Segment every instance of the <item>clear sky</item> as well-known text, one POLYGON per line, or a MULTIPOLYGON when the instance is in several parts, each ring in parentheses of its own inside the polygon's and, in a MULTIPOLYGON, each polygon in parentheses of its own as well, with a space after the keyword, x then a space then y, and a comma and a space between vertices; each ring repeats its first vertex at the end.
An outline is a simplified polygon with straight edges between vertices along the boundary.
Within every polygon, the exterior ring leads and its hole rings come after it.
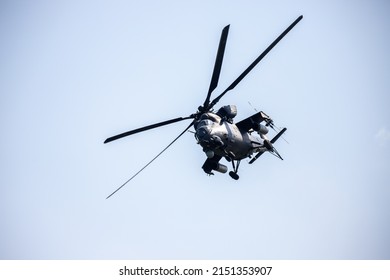
POLYGON ((0 5, 0 153, 0 228, 0 259, 390 259, 390 133, 389 92, 390 6, 388 1, 198 1, 2 1, 0 5), (148 124, 191 114, 203 102, 208 89, 221 30, 226 24, 231 24, 217 95, 223 91, 282 31, 302 13, 305 17, 235 89, 225 96, 218 105, 235 104, 238 109, 238 121, 261 109, 271 116, 279 127, 287 127, 286 141, 280 140, 276 145, 285 161, 266 154, 252 165, 242 162, 238 182, 225 175, 206 176, 201 168, 206 157, 191 133, 187 133, 154 163, 114 196, 106 200, 107 196, 137 171, 182 131, 188 123, 182 122, 103 145, 107 137, 148 124))

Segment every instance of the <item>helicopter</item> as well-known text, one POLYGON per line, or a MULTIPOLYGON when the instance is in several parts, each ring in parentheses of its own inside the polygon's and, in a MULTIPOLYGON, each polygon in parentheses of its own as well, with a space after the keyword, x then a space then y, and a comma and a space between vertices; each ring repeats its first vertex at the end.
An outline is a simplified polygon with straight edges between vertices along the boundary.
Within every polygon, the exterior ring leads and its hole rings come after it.
POLYGON ((287 129, 286 127, 278 131, 275 127, 273 120, 267 114, 262 111, 258 112, 247 118, 235 123, 234 120, 237 114, 237 109, 235 105, 226 105, 214 112, 214 107, 226 93, 235 88, 244 78, 269 52, 286 34, 292 30, 295 26, 303 17, 302 14, 282 32, 244 71, 233 83, 215 98, 211 100, 211 93, 217 88, 223 60, 230 25, 225 26, 222 31, 220 39, 210 85, 205 101, 198 107, 196 112, 185 117, 180 117, 153 124, 132 130, 107 138, 104 142, 105 144, 131 135, 178 122, 192 119, 191 123, 170 143, 166 147, 135 174, 117 189, 107 197, 107 199, 118 191, 147 167, 193 126, 195 130, 194 135, 197 142, 201 147, 207 158, 202 167, 205 173, 209 175, 214 175, 214 171, 225 174, 228 170, 227 166, 219 162, 223 158, 232 164, 232 169, 229 173, 230 177, 235 180, 239 179, 238 171, 241 161, 246 158, 250 158, 249 165, 254 162, 267 151, 282 160, 283 159, 273 144, 280 138, 287 129), (269 127, 278 132, 270 141, 268 138, 269 127))

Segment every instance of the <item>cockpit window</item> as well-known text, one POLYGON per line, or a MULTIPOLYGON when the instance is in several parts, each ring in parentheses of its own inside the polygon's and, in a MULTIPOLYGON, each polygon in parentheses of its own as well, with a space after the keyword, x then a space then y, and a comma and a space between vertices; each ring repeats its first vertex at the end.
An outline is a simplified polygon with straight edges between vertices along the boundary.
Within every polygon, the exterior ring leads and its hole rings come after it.
POLYGON ((200 120, 208 119, 214 122, 218 121, 217 120, 212 114, 206 113, 204 114, 202 114, 200 118, 200 120))
POLYGON ((198 123, 198 127, 204 126, 208 126, 213 125, 213 121, 212 121, 208 119, 204 119, 202 120, 198 123))

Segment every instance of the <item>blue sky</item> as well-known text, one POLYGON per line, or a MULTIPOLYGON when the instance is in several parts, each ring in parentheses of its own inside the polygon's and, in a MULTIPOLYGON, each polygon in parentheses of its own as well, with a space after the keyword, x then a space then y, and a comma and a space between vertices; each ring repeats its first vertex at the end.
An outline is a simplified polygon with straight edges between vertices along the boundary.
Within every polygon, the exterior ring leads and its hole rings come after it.
POLYGON ((0 259, 390 259, 389 171, 390 160, 389 71, 389 4, 385 1, 173 1, 2 1, 0 12, 0 74, 1 177, 0 220, 1 226, 0 259), (145 171, 109 200, 104 199, 153 157, 185 128, 188 123, 182 122, 104 145, 103 140, 115 134, 152 123, 190 114, 203 102, 208 89, 221 30, 226 24, 231 24, 219 86, 214 94, 220 93, 301 13, 305 17, 235 89, 224 97, 218 105, 235 104, 238 109, 237 121, 254 113, 254 107, 269 114, 278 126, 289 128, 285 137, 289 143, 278 141, 277 147, 285 160, 281 161, 267 154, 253 164, 242 163, 238 182, 225 175, 206 176, 200 168, 206 158, 190 132, 186 134, 145 171))

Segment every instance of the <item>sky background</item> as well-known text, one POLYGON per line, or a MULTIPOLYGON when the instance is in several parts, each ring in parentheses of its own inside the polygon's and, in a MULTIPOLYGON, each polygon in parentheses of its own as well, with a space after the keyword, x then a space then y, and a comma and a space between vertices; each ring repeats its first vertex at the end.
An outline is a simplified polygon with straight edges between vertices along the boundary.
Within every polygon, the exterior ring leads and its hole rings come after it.
POLYGON ((390 259, 390 131, 389 94, 390 4, 386 1, 198 1, 0 1, 0 153, 0 259, 390 259), (234 181, 227 175, 206 176, 201 168, 206 157, 191 133, 187 133, 154 163, 109 200, 104 199, 158 153, 189 124, 185 121, 103 145, 107 137, 141 126, 193 113, 204 100, 209 86, 221 30, 226 24, 231 24, 219 85, 213 96, 222 92, 281 32, 301 14, 305 17, 237 87, 223 98, 216 107, 229 104, 238 105, 238 121, 261 109, 271 116, 278 127, 287 127, 286 141, 280 140, 275 144, 285 160, 281 161, 269 154, 264 155, 252 165, 242 162, 239 172, 240 180, 234 181))

